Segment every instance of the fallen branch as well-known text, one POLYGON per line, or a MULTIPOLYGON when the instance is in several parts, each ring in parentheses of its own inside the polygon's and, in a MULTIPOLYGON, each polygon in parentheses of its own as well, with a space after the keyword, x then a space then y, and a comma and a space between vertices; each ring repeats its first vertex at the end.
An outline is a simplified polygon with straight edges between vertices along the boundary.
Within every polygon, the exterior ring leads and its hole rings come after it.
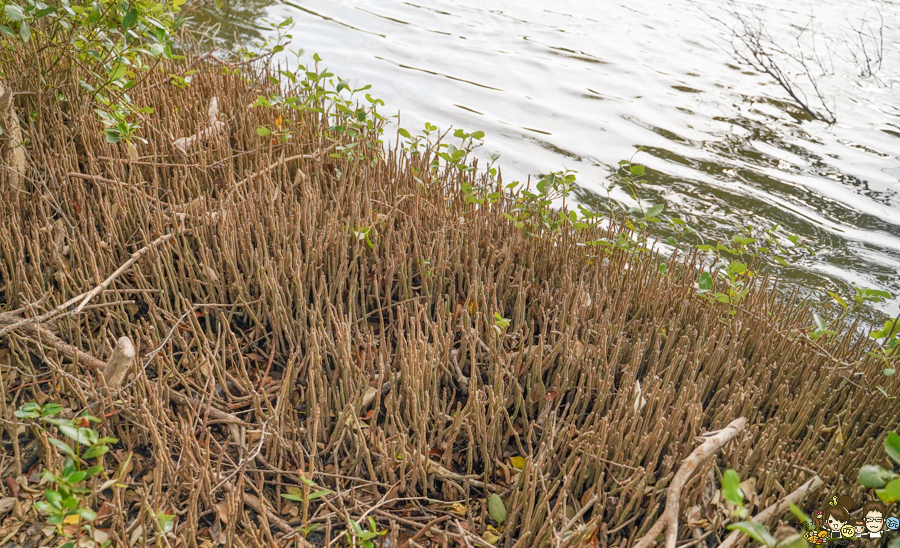
POLYGON ((66 343, 60 339, 45 326, 36 322, 31 322, 11 313, 0 313, 0 325, 7 325, 4 329, 0 331, 0 335, 15 329, 22 329, 26 334, 42 343, 46 344, 67 358, 97 371, 102 371, 106 366, 105 362, 79 350, 75 347, 66 343))
MULTIPOLYGON (((764 523, 773 517, 783 512, 789 508, 790 504, 797 504, 806 498, 806 496, 818 490, 824 483, 817 474, 783 499, 768 507, 752 518, 751 521, 760 523, 764 523)), ((719 548, 731 548, 736 545, 742 533, 738 531, 733 531, 719 546, 719 548)))
POLYGON ((733 421, 723 429, 702 435, 703 443, 692 452, 681 464, 666 492, 666 504, 662 516, 657 520, 646 534, 632 548, 649 548, 665 527, 666 531, 666 548, 676 548, 679 509, 682 490, 687 481, 698 467, 709 457, 717 452, 728 442, 738 435, 746 425, 748 419, 741 417, 733 421))
POLYGON ((0 338, 14 330, 22 328, 35 323, 41 323, 52 319, 80 301, 74 313, 81 312, 91 299, 105 289, 120 275, 150 250, 172 239, 179 232, 173 232, 162 236, 132 254, 130 258, 105 280, 93 289, 72 298, 46 313, 31 318, 23 319, 8 325, 0 330, 0 338))
POLYGON ((436 525, 453 517, 449 515, 445 515, 434 519, 429 522, 412 537, 405 542, 400 548, 407 548, 416 543, 420 540, 436 525))
POLYGON ((226 123, 218 119, 219 111, 217 97, 211 97, 207 113, 209 118, 210 127, 186 138, 182 137, 173 142, 173 146, 179 150, 182 154, 187 155, 188 152, 196 143, 204 141, 216 136, 224 131, 226 127, 226 123))

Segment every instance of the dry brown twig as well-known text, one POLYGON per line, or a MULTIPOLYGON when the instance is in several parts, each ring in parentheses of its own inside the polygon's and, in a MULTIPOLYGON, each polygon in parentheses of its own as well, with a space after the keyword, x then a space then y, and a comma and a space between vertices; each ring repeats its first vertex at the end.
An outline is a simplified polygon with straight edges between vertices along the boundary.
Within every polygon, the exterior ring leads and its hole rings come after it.
POLYGON ((743 430, 747 422, 746 418, 742 417, 733 421, 723 429, 702 435, 703 443, 692 452, 682 463, 667 489, 666 498, 666 504, 663 513, 644 536, 637 542, 633 548, 648 548, 653 545, 657 536, 665 527, 666 531, 666 548, 676 548, 680 501, 684 485, 698 467, 708 458, 720 450, 723 446, 734 438, 743 430))
POLYGON ((0 330, 0 338, 12 331, 36 323, 41 323, 52 319, 80 301, 74 312, 81 312, 90 300, 99 293, 106 289, 113 281, 146 253, 173 238, 179 232, 172 232, 158 238, 132 254, 128 261, 124 263, 112 274, 91 290, 76 296, 61 304, 47 313, 30 318, 21 320, 10 324, 0 330))

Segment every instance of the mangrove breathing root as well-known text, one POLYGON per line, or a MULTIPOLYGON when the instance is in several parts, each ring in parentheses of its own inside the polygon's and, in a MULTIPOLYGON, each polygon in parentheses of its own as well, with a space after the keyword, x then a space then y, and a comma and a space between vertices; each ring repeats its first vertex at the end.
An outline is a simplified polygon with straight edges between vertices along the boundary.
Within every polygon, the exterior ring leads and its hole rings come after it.
POLYGON ((748 419, 741 417, 733 421, 723 429, 702 435, 703 443, 698 447, 682 462, 681 466, 667 489, 665 509, 661 517, 657 520, 646 534, 632 548, 648 548, 653 545, 658 534, 665 528, 666 532, 666 548, 675 548, 677 539, 679 506, 683 488, 687 481, 695 471, 707 458, 716 453, 727 443, 739 434, 746 425, 748 419))
MULTIPOLYGON (((797 504, 803 500, 810 494, 816 491, 823 486, 824 482, 817 474, 783 499, 771 505, 752 518, 751 521, 763 523, 787 509, 792 504, 797 504)), ((719 548, 731 548, 737 545, 738 541, 741 537, 740 531, 733 531, 719 546, 719 548)))

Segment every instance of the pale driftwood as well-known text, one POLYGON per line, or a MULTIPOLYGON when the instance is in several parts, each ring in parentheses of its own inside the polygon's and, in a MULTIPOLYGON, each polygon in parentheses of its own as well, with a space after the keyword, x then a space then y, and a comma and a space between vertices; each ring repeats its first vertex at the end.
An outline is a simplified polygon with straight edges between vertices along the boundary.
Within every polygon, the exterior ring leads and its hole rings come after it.
MULTIPOLYGON (((783 499, 768 507, 752 518, 751 521, 761 523, 765 523, 773 517, 783 512, 789 508, 790 504, 797 504, 803 500, 810 494, 821 488, 825 484, 817 474, 783 499)), ((736 545, 741 537, 742 533, 738 531, 732 531, 719 546, 719 548, 731 548, 736 545)))
POLYGON ((723 429, 705 434, 700 438, 704 440, 682 463, 672 480, 666 492, 666 504, 662 516, 657 520, 646 534, 632 548, 648 548, 653 545, 657 536, 666 528, 666 548, 676 548, 678 525, 678 519, 682 490, 687 481, 697 468, 709 457, 717 452, 728 442, 737 436, 746 425, 748 419, 741 417, 733 421, 723 429))
POLYGON ((182 137, 173 142, 173 146, 178 149, 181 153, 186 155, 196 144, 207 141, 225 131, 226 126, 225 122, 219 120, 218 97, 212 97, 207 111, 210 127, 195 134, 188 137, 182 137))
MULTIPOLYGON (((82 351, 60 339, 44 325, 39 323, 30 323, 20 328, 37 343, 46 345, 55 350, 65 357, 82 365, 100 374, 106 369, 107 363, 89 354, 82 351)), ((169 389, 168 394, 169 399, 181 405, 197 409, 202 404, 198 400, 176 391, 169 389)), ((233 414, 225 412, 210 406, 208 410, 209 417, 232 424, 239 424, 243 422, 233 414)), ((0 313, 0 325, 22 324, 22 317, 9 313, 0 313)))
POLYGON ((129 373, 135 357, 136 353, 134 345, 128 336, 124 336, 119 338, 112 354, 106 364, 103 373, 107 386, 114 389, 118 389, 129 373))
POLYGON ((7 185, 15 191, 17 197, 25 192, 25 172, 27 166, 21 127, 13 105, 13 97, 12 90, 0 82, 0 129, 2 133, 0 137, 0 185, 7 185))

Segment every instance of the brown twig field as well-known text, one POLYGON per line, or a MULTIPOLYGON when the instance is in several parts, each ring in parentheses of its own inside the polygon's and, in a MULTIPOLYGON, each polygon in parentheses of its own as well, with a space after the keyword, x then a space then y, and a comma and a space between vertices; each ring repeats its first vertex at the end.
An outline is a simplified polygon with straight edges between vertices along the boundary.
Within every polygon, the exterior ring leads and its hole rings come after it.
MULTIPOLYGON (((861 465, 883 457, 880 441, 897 420, 875 383, 896 394, 900 377, 882 378, 875 360, 864 359, 863 344, 847 335, 819 346, 803 344, 791 334, 808 322, 808 311, 760 288, 731 311, 695 297, 696 258, 674 258, 660 275, 657 257, 576 245, 586 236, 565 230, 541 237, 525 235, 501 214, 514 207, 511 198, 476 206, 462 200, 460 186, 477 175, 429 168, 434 152, 412 155, 396 146, 356 147, 357 156, 331 156, 349 138, 326 132, 322 114, 247 108, 258 96, 279 93, 268 66, 226 75, 219 63, 200 63, 189 87, 174 87, 168 77, 190 66, 200 52, 147 77, 129 92, 134 102, 155 109, 140 120, 145 138, 130 156, 124 143, 108 144, 87 101, 61 102, 39 82, 50 61, 38 55, 9 75, 27 162, 3 167, 18 183, 0 185, 0 498, 13 501, 0 514, 0 545, 60 545, 34 506, 42 492, 37 471, 63 463, 44 430, 12 413, 25 402, 60 403, 67 418, 86 411, 101 419, 100 433, 116 438, 87 499, 97 516, 94 524, 114 546, 352 546, 364 546, 355 529, 388 531, 370 541, 382 547, 632 547, 652 528, 647 544, 663 543, 663 524, 673 545, 716 545, 728 535, 726 508, 717 490, 726 467, 755 480, 754 513, 772 506, 818 474, 826 487, 800 503, 809 508, 837 493, 859 496, 856 474, 861 465), (293 133, 286 143, 256 132, 282 114, 293 133), (174 514, 174 529, 161 535, 153 525, 156 513, 174 514), (499 521, 486 502, 496 493, 506 517, 499 521), (494 312, 511 321, 506 329, 495 329, 494 312)), ((591 227, 589 240, 609 236, 620 229, 591 227)))

